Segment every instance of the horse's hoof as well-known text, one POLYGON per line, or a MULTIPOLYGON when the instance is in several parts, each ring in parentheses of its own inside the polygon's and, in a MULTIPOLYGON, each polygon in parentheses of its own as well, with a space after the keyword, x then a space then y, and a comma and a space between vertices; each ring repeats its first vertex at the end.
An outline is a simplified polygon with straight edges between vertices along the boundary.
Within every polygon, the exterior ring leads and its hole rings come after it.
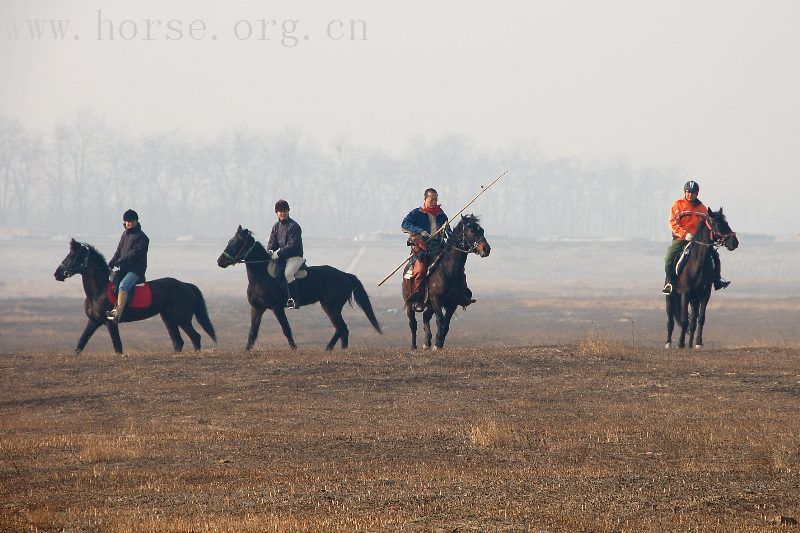
POLYGON ((296 344, 292 343, 289 345, 291 350, 297 350, 298 348, 296 344))
POLYGON ((425 343, 422 347, 422 350, 429 350, 430 348, 430 346, 426 344, 425 343))
POLYGON ((696 344, 694 347, 694 349, 701 349, 702 347, 702 345, 700 344, 696 344))
POLYGON ((672 344, 668 342, 668 343, 665 344, 664 348, 666 349, 670 349, 672 346, 672 344))
POLYGON ((431 351, 437 351, 441 349, 438 346, 434 345, 431 349, 431 351))

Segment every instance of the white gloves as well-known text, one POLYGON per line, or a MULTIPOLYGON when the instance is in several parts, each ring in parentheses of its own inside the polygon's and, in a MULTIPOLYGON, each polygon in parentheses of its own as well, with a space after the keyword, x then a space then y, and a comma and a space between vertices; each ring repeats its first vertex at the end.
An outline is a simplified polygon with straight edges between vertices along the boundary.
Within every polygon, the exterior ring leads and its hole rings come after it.
POLYGON ((427 239, 431 236, 430 235, 427 231, 423 230, 420 235, 425 239, 427 239))
POLYGON ((277 259, 277 252, 272 250, 267 250, 267 254, 270 259, 275 260, 277 259))
POLYGON ((694 237, 695 236, 691 233, 687 233, 685 236, 685 240, 688 241, 692 241, 694 237))

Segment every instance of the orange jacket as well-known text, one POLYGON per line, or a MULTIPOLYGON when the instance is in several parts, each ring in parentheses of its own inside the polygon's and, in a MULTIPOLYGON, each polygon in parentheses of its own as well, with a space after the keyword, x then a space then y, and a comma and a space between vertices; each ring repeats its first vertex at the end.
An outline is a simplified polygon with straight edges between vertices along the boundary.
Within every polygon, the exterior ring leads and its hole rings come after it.
POLYGON ((674 238, 684 239, 687 233, 695 233, 700 223, 705 220, 708 210, 704 204, 698 200, 694 204, 684 198, 680 198, 674 203, 671 209, 669 222, 674 238))

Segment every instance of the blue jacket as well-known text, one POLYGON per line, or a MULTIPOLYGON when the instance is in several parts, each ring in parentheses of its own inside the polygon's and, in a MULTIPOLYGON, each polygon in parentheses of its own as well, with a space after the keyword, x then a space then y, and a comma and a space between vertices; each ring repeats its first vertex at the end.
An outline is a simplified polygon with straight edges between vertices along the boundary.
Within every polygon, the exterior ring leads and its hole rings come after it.
MULTIPOLYGON (((422 212, 421 208, 416 208, 411 211, 408 214, 404 219, 401 226, 404 231, 411 233, 419 234, 426 230, 429 234, 432 233, 428 214, 422 212)), ((448 218, 444 212, 441 212, 436 218, 437 226, 439 227, 447 222, 448 218)), ((443 230, 439 235, 447 232, 447 230, 443 230)))

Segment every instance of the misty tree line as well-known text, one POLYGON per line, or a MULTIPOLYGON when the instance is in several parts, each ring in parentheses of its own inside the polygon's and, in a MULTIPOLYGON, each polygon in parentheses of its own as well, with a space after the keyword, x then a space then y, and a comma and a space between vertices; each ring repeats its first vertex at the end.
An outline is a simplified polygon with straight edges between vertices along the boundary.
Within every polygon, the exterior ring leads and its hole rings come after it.
POLYGON ((45 134, 28 129, 16 119, 0 115, 0 225, 67 234, 112 234, 118 232, 122 212, 130 206, 138 211, 147 233, 169 236, 228 237, 239 223, 264 235, 274 221, 274 201, 287 198, 306 235, 347 236, 399 231, 400 221, 411 208, 420 205, 423 189, 435 186, 447 213, 453 214, 505 168, 511 171, 467 211, 483 215, 488 234, 538 238, 565 237, 667 239, 666 214, 682 183, 675 169, 632 169, 623 159, 588 163, 572 158, 547 158, 530 145, 511 146, 495 150, 482 150, 464 136, 451 135, 431 140, 421 136, 410 139, 401 153, 393 154, 341 138, 323 144, 305 132, 291 129, 268 133, 239 128, 208 138, 190 136, 175 130, 137 137, 111 127, 95 114, 84 111, 45 134))

